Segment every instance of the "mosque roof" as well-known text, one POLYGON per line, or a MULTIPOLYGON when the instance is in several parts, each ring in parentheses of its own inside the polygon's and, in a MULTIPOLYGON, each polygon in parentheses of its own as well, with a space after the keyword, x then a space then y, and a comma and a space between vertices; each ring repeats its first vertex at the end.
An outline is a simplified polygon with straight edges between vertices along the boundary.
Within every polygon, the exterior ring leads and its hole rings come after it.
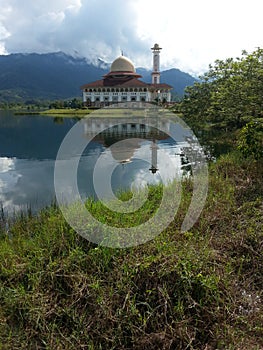
POLYGON ((146 88, 151 89, 149 88, 160 89, 172 89, 172 86, 169 85, 164 83, 156 84, 152 84, 146 83, 134 77, 129 77, 131 78, 123 79, 116 79, 118 78, 111 79, 107 78, 95 81, 81 86, 81 89, 96 88, 110 87, 131 88, 146 88))
POLYGON ((165 84, 153 84, 145 83, 137 78, 141 78, 141 75, 137 74, 134 65, 131 60, 126 57, 122 55, 118 57, 112 62, 110 70, 108 74, 104 75, 103 79, 92 82, 81 86, 81 90, 85 89, 94 88, 107 87, 134 88, 139 87, 137 88, 160 89, 172 89, 172 86, 165 84))

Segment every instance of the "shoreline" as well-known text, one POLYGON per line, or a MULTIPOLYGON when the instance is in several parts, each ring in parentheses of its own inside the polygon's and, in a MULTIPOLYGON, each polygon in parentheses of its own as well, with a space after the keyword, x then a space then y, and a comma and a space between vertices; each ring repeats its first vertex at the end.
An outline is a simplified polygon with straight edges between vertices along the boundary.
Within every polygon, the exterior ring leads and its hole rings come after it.
POLYGON ((47 109, 49 110, 37 111, 31 111, 21 110, 13 111, 14 115, 43 115, 50 116, 48 115, 55 116, 62 116, 60 117, 71 115, 69 116, 76 115, 85 115, 91 113, 91 110, 89 109, 47 109))

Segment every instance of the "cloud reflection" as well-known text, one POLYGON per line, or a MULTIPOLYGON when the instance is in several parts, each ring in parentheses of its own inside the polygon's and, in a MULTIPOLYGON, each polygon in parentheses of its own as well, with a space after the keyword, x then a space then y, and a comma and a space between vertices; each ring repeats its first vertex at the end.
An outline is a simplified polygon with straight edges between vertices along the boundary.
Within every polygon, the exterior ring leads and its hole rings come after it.
POLYGON ((13 158, 0 158, 0 166, 1 170, 0 177, 0 201, 6 211, 16 211, 23 210, 30 207, 37 209, 51 202, 54 197, 53 179, 54 161, 48 160, 44 161, 32 160, 25 160, 13 158))

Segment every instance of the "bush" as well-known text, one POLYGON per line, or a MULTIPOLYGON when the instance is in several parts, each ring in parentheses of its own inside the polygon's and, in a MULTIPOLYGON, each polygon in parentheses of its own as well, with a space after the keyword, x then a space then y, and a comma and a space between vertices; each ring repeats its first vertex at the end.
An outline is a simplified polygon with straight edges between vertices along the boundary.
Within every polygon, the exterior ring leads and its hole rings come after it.
POLYGON ((241 129, 240 134, 238 138, 238 148, 239 150, 245 158, 249 158, 250 157, 256 159, 260 159, 263 155, 263 135, 262 130, 263 132, 263 126, 262 122, 256 121, 252 121, 248 123, 241 129))

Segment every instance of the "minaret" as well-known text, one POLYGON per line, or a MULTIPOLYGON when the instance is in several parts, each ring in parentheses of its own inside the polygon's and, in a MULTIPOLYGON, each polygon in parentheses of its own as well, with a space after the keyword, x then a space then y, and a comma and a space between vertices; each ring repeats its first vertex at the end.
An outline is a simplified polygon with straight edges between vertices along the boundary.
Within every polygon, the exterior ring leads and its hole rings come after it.
POLYGON ((162 48, 161 49, 157 43, 151 48, 151 49, 153 53, 153 65, 152 80, 152 84, 160 84, 160 51, 162 48))

